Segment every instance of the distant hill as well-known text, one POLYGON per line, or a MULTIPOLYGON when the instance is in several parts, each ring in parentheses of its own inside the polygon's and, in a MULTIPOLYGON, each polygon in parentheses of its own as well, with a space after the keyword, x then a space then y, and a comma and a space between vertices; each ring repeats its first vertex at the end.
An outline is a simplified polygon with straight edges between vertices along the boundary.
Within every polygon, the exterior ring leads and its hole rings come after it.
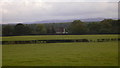
MULTIPOLYGON (((105 19, 110 19, 108 18, 90 18, 86 19, 74 19, 62 20, 47 20, 39 21, 27 22, 23 22, 23 24, 33 24, 46 23, 62 23, 73 22, 75 20, 80 20, 84 22, 96 22, 101 21, 105 19)), ((8 23, 11 24, 17 24, 15 23, 8 23)), ((116 19, 118 18, 113 18, 116 19)))
POLYGON ((72 22, 74 20, 43 20, 45 21, 41 21, 29 22, 25 22, 25 24, 32 24, 35 23, 33 24, 44 23, 61 23, 68 22, 72 22))
POLYGON ((87 19, 74 19, 62 20, 47 20, 41 21, 29 22, 23 22, 26 24, 30 24, 35 23, 33 24, 44 23, 60 23, 69 22, 73 22, 75 20, 80 20, 84 22, 95 22, 104 20, 106 18, 89 18, 87 19))
POLYGON ((89 18, 87 19, 81 19, 81 21, 86 22, 95 22, 104 20, 106 18, 89 18))

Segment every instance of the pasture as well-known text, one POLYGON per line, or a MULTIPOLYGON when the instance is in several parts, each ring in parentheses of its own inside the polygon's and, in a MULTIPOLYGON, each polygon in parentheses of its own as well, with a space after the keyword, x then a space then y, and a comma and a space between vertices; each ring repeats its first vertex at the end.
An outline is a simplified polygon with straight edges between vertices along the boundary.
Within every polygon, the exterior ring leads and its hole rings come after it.
MULTIPOLYGON (((112 42, 83 42, 77 43, 79 42, 65 43, 56 43, 32 44, 20 44, 4 45, 2 46, 3 60, 3 66, 118 66, 118 42, 120 41, 114 41, 112 42)), ((25 40, 47 39, 82 39, 84 38, 96 40, 96 39, 107 38, 118 38, 118 35, 71 35, 73 36, 69 35, 65 36, 66 35, 61 36, 63 35, 53 35, 49 36, 20 36, 8 37, 4 37, 1 39, 9 41, 13 40, 25 40)))
POLYGON ((54 39, 52 40, 59 39, 85 39, 94 40, 98 39, 111 38, 117 38, 120 36, 116 35, 111 35, 107 34, 109 35, 42 35, 28 36, 12 36, 2 37, 2 41, 20 41, 33 40, 51 40, 54 39))

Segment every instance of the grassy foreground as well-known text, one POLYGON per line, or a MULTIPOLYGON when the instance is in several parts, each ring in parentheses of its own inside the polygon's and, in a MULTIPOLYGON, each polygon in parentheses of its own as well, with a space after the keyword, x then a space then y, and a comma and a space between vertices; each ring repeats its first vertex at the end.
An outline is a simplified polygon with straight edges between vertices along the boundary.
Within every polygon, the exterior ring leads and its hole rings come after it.
POLYGON ((43 44, 31 44, 19 45, 21 44, 13 45, 3 45, 3 66, 117 66, 118 64, 118 42, 93 42, 89 43, 90 42, 86 43, 53 43, 47 44, 49 43, 43 44))

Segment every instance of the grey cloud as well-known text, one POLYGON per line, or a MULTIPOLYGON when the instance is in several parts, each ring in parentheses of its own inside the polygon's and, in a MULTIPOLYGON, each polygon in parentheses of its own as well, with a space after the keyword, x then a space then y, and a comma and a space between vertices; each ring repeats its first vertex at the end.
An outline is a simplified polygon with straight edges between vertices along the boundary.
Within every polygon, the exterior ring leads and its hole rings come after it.
POLYGON ((22 22, 37 21, 51 19, 64 19, 81 18, 88 18, 93 17, 91 18, 99 17, 108 18, 106 17, 117 18, 118 12, 117 13, 118 5, 116 2, 111 3, 107 2, 97 2, 99 3, 91 2, 30 2, 26 4, 27 3, 22 2, 18 3, 20 2, 13 2, 11 3, 7 3, 4 5, 3 6, 3 10, 5 10, 5 12, 3 14, 3 22, 7 23, 12 22, 22 22))
POLYGON ((120 0, 0 0, 0 2, 22 2, 26 1, 37 2, 118 2, 120 0))

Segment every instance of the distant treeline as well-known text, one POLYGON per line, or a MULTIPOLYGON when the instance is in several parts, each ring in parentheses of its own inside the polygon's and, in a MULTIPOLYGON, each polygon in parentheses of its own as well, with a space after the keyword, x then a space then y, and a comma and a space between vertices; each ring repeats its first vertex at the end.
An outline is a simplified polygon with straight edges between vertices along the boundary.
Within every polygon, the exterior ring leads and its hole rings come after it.
POLYGON ((16 35, 38 35, 42 34, 40 35, 47 34, 118 34, 120 33, 119 28, 120 30, 120 20, 104 19, 103 21, 97 22, 83 22, 79 20, 74 20, 73 22, 65 23, 49 23, 45 24, 47 23, 43 24, 24 24, 20 23, 15 25, 11 24, 2 25, 2 34, 3 36, 16 35))

